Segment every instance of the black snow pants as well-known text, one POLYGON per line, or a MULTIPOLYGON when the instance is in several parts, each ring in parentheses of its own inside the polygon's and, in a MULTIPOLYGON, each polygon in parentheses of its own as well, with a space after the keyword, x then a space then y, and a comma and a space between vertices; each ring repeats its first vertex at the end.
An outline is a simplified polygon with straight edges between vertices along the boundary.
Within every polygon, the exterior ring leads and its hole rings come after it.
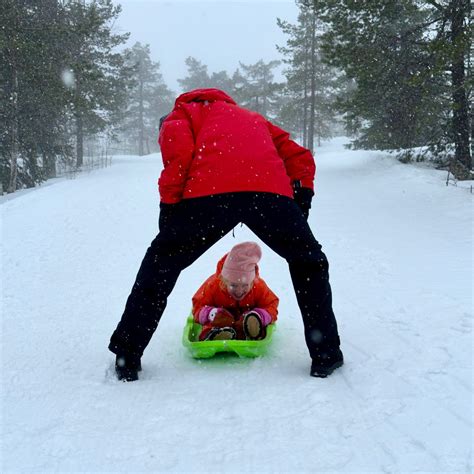
POLYGON ((159 219, 159 233, 146 252, 121 319, 110 340, 109 349, 116 354, 142 355, 152 336, 166 307, 167 299, 173 289, 181 271, 190 265, 239 223, 244 223, 268 246, 287 261, 298 303, 303 319, 306 341, 311 357, 316 358, 321 351, 330 352, 339 349, 339 339, 336 320, 332 308, 332 298, 328 270, 328 261, 297 204, 290 198, 271 193, 237 192, 183 200, 179 204, 162 206, 159 219))

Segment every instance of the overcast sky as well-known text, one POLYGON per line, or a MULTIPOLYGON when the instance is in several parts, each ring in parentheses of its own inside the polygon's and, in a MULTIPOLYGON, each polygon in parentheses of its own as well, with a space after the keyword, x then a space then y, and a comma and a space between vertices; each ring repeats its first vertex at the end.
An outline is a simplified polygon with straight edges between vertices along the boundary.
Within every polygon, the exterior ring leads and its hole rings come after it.
MULTIPOLYGON (((187 69, 184 62, 187 56, 193 56, 208 66, 209 73, 225 70, 231 75, 239 66, 239 60, 246 64, 252 64, 263 58, 265 62, 281 58, 274 45, 285 45, 287 37, 276 24, 276 17, 295 23, 298 12, 294 0, 201 1, 195 0, 166 1, 162 0, 113 0, 122 5, 122 12, 115 26, 116 32, 131 32, 128 47, 138 41, 150 44, 153 60, 160 62, 162 74, 167 85, 176 92, 181 92, 176 79, 186 77, 187 69)), ((276 79, 282 79, 277 74, 276 79)))

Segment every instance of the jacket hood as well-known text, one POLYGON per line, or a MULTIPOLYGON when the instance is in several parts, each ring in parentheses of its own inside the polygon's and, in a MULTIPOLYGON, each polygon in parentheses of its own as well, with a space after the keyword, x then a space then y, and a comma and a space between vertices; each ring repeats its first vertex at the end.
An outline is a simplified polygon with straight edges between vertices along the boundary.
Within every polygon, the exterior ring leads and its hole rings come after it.
MULTIPOLYGON (((215 274, 217 275, 215 276, 220 276, 222 271, 223 266, 226 258, 228 255, 228 253, 227 253, 218 261, 215 274)), ((255 271, 255 279, 259 278, 259 269, 258 264, 256 264, 255 271)))
POLYGON ((221 90, 213 88, 207 88, 205 89, 197 89, 184 93, 177 97, 175 104, 176 106, 180 103, 189 103, 195 101, 216 101, 218 100, 227 102, 236 105, 236 102, 227 94, 221 90))

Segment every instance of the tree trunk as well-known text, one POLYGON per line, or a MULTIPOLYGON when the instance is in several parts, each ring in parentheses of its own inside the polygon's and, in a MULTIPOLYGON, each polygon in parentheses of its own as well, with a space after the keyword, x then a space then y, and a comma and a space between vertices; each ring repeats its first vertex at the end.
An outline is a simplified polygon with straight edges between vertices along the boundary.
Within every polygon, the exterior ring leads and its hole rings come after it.
MULTIPOLYGON (((16 52, 17 46, 14 38, 12 38, 11 49, 11 69, 12 73, 11 78, 11 99, 12 104, 11 109, 11 124, 10 131, 11 135, 10 156, 10 175, 7 190, 8 193, 16 192, 18 168, 18 153, 19 149, 18 144, 18 66, 16 60, 16 52)), ((16 35, 18 29, 17 25, 18 21, 17 15, 15 15, 15 26, 14 30, 16 35)))
POLYGON ((305 53, 304 56, 304 64, 303 79, 304 83, 303 100, 303 146, 306 147, 308 146, 308 51, 306 43, 304 46, 305 53))
POLYGON ((56 157, 54 153, 48 154, 43 153, 43 166, 45 170, 46 176, 47 179, 54 178, 57 176, 56 167, 56 157))
POLYGON ((17 163, 18 155, 18 110, 17 106, 18 96, 18 81, 16 65, 13 65, 13 74, 12 113, 11 136, 11 141, 10 172, 10 176, 7 191, 8 193, 12 193, 16 191, 17 181, 18 167, 17 163))
POLYGON ((262 93, 263 97, 262 111, 261 114, 266 117, 267 113, 267 98, 268 100, 267 93, 267 79, 266 74, 264 71, 262 79, 263 81, 263 89, 262 93))
POLYGON ((451 40, 453 48, 453 55, 451 65, 453 111, 452 128, 455 146, 455 159, 463 165, 467 171, 471 170, 472 164, 472 158, 470 152, 470 145, 469 106, 466 91, 465 60, 467 54, 469 50, 469 44, 470 40, 464 24, 468 17, 470 8, 469 0, 452 0, 450 7, 451 23, 451 40))
POLYGON ((308 137, 308 147, 313 154, 314 150, 315 119, 315 63, 316 59, 315 55, 316 43, 316 16, 314 10, 312 11, 311 36, 311 58, 310 56, 311 65, 310 72, 311 70, 310 101, 310 115, 308 137))
POLYGON ((318 147, 322 146, 321 145, 322 126, 322 119, 321 114, 318 114, 318 118, 317 123, 318 124, 317 129, 318 147))
POLYGON ((144 116, 143 109, 143 81, 144 80, 140 79, 139 90, 139 145, 138 152, 139 156, 143 156, 144 154, 144 125, 143 114, 144 116))
POLYGON ((82 112, 80 109, 81 96, 81 92, 80 77, 76 70, 75 75, 76 80, 74 93, 75 97, 75 110, 74 112, 76 124, 76 168, 80 168, 83 164, 83 143, 84 139, 83 124, 83 119, 82 112))
POLYGON ((84 138, 83 129, 83 120, 82 115, 79 110, 76 114, 76 167, 79 168, 83 165, 83 142, 84 138))

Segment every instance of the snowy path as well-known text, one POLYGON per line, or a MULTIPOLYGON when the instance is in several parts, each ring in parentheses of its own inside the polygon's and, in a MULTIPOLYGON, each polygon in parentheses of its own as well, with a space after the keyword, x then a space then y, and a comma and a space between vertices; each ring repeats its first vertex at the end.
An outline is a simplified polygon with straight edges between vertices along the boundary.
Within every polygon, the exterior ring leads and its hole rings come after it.
POLYGON ((379 153, 346 151, 339 139, 318 151, 318 187, 310 222, 329 258, 334 299, 346 360, 344 368, 325 380, 308 377, 309 363, 301 322, 285 263, 264 246, 262 275, 281 299, 279 324, 269 356, 251 361, 229 358, 200 362, 192 360, 181 345, 181 333, 192 293, 213 270, 217 259, 239 240, 256 239, 247 229, 239 227, 209 251, 181 275, 158 330, 144 356, 142 377, 139 383, 122 384, 111 376, 112 356, 106 349, 110 334, 115 327, 145 250, 156 231, 158 214, 157 180, 161 157, 115 157, 113 167, 26 193, 2 203, 2 472, 472 472, 472 197, 466 189, 444 186, 442 172, 403 165, 379 153))

